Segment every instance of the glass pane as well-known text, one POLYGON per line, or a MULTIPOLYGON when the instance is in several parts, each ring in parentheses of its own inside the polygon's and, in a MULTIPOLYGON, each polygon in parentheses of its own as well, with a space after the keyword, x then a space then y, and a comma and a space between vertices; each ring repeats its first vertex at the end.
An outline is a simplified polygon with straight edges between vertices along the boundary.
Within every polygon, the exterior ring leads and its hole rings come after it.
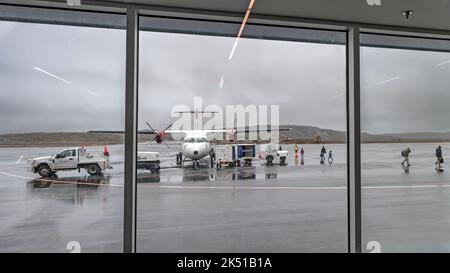
MULTIPOLYGON (((70 11, 64 11, 66 22, 52 25, 44 15, 50 13, 44 9, 0 6, 0 14, 4 15, 8 11, 10 21, 0 21, 0 186, 0 252, 121 252, 123 233, 123 136, 119 134, 88 133, 97 130, 123 130, 124 116, 125 30, 106 28, 109 21, 125 23, 124 16, 70 11), (78 26, 71 25, 67 18, 85 17, 94 18, 104 18, 103 28, 83 26, 83 22, 75 22, 78 26)), ((56 17, 63 11, 52 10, 51 15, 56 17)))
POLYGON ((234 38, 240 26, 235 24, 145 17, 140 19, 139 72, 139 130, 140 134, 138 184, 138 251, 146 252, 347 252, 346 189, 346 97, 345 33, 248 25, 241 40, 234 38), (322 145, 326 150, 321 165, 322 145))
POLYGON ((448 252, 450 248, 446 242, 450 240, 449 225, 449 177, 446 168, 446 161, 438 164, 441 152, 444 160, 449 151, 450 126, 448 121, 450 96, 450 41, 363 34, 360 40, 367 45, 361 48, 361 98, 362 154, 363 242, 368 251, 397 252, 448 252), (374 46, 374 41, 378 41, 378 45, 374 46))

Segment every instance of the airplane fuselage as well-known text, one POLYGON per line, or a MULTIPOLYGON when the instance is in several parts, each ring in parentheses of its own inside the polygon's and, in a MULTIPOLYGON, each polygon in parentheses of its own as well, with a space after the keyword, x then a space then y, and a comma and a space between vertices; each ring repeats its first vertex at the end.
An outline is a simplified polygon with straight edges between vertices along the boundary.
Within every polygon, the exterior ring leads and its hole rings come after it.
POLYGON ((210 151, 211 145, 207 138, 205 134, 201 133, 187 133, 183 140, 182 147, 182 152, 184 157, 192 160, 197 161, 207 156, 210 151))

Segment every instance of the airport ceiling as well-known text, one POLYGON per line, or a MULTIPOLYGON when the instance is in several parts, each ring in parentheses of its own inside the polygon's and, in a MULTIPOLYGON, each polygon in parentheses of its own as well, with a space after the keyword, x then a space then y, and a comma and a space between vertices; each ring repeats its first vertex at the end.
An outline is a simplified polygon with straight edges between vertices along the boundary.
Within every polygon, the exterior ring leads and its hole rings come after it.
MULTIPOLYGON (((450 30, 450 0, 256 0, 251 14, 296 17, 371 24, 445 30, 450 30), (402 12, 412 9, 413 13, 409 19, 406 19, 402 12), (370 5, 367 3, 375 3, 381 1, 381 5, 370 5)), ((108 2, 120 2, 163 6, 218 11, 235 12, 244 13, 249 3, 249 0, 111 0, 108 2)))

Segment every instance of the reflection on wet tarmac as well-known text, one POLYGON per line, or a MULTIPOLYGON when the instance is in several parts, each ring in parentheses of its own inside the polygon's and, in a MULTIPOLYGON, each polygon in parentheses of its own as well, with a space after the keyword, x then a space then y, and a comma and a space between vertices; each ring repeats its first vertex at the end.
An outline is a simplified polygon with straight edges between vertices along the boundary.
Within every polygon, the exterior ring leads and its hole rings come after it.
POLYGON ((77 187, 97 188, 101 185, 106 185, 110 184, 110 177, 103 175, 87 175, 83 176, 71 177, 67 177, 59 178, 58 176, 54 176, 45 178, 39 178, 29 181, 28 184, 32 185, 33 188, 48 188, 53 185, 59 184, 64 185, 77 185, 77 187))
POLYGON ((410 164, 405 164, 407 165, 402 165, 402 169, 404 170, 405 174, 408 174, 410 169, 410 164))
POLYGON ((153 173, 149 172, 147 173, 140 173, 137 178, 137 183, 159 183, 161 179, 160 174, 161 173, 153 173))
POLYGON ((44 188, 48 188, 54 183, 49 181, 44 181, 36 179, 27 183, 32 186, 34 188, 39 189, 44 188))
POLYGON ((190 168, 186 168, 178 169, 171 173, 159 172, 160 173, 139 172, 137 182, 140 183, 148 183, 171 182, 178 182, 223 181, 255 180, 259 177, 265 179, 276 179, 278 176, 278 167, 265 168, 264 172, 257 175, 257 167, 237 167, 233 168, 224 168, 220 169, 208 168, 201 168, 197 170, 193 170, 190 168))
MULTIPOLYGON (((90 195, 94 197, 90 199, 98 200, 98 193, 97 189, 103 185, 108 185, 110 182, 110 177, 103 175, 93 175, 89 176, 85 176, 70 177, 58 178, 57 176, 46 178, 40 178, 32 180, 27 183, 27 192, 47 200, 50 196, 54 200, 56 200, 77 206, 81 206, 90 195)), ((107 201, 108 197, 103 197, 103 202, 107 201)))
POLYGON ((256 171, 255 167, 246 167, 248 168, 244 168, 236 169, 232 176, 232 180, 252 180, 256 179, 256 171))

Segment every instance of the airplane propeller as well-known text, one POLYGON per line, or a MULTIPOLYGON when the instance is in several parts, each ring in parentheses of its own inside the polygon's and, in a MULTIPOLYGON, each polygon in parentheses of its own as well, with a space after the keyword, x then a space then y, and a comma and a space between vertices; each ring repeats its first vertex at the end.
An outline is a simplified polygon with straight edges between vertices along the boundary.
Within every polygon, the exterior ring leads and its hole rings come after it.
POLYGON ((163 140, 163 139, 166 134, 165 131, 172 127, 173 123, 168 126, 163 130, 158 131, 153 129, 153 127, 147 122, 146 121, 147 126, 153 131, 155 135, 151 142, 156 141, 158 144, 163 143, 169 148, 171 147, 163 140))

